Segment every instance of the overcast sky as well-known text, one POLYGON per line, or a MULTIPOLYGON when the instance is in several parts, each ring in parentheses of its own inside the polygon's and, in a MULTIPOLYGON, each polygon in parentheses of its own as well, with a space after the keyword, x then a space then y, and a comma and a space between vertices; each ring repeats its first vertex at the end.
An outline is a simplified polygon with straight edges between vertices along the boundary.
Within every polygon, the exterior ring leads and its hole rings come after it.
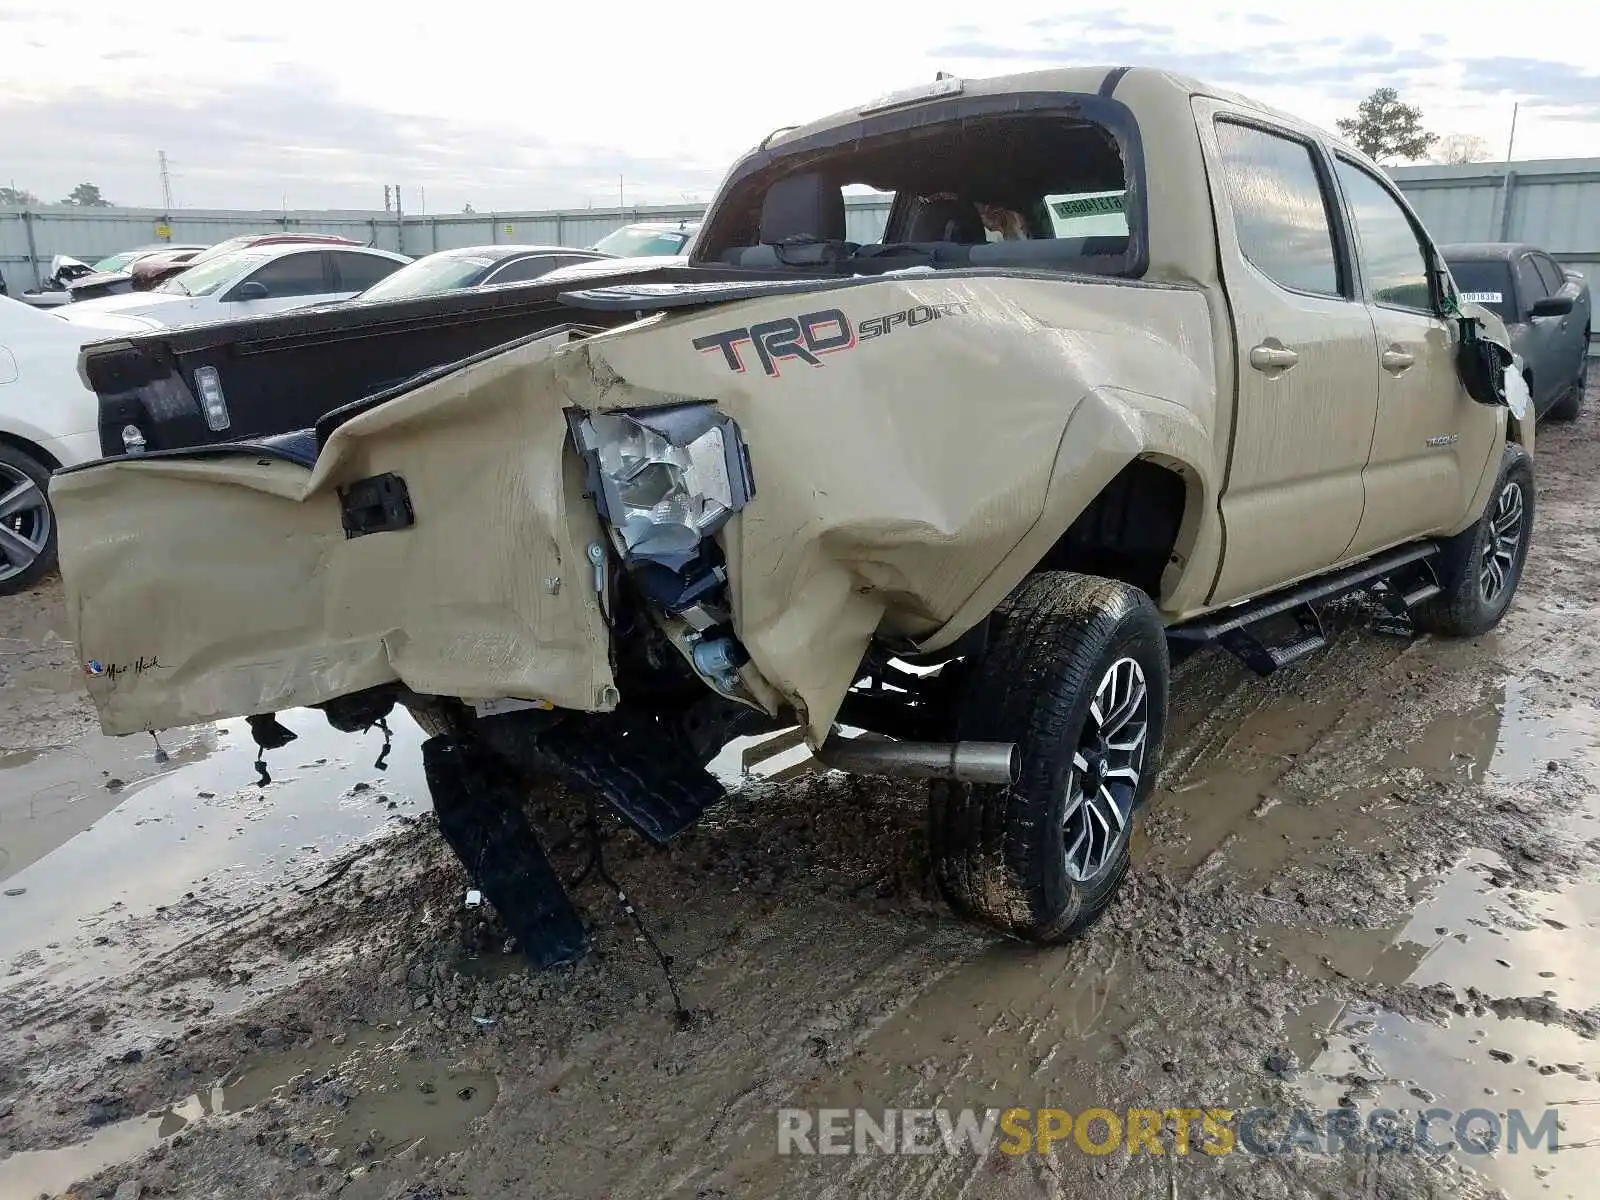
POLYGON ((731 159, 778 125, 798 123, 947 70, 978 77, 1059 64, 1142 64, 1176 68, 1330 126, 1376 86, 1392 86, 1423 109, 1430 130, 1479 135, 1504 157, 1514 101, 1520 100, 1515 157, 1600 156, 1600 84, 1592 26, 1568 0, 1524 0, 1504 7, 1467 0, 1348 0, 1299 6, 1243 0, 1190 0, 1116 8, 1014 0, 1001 6, 968 0, 780 9, 742 4, 516 3, 370 5, 167 0, 155 5, 103 0, 0 0, 0 179, 54 201, 86 179, 117 204, 160 206, 157 151, 169 154, 175 202, 182 207, 382 208, 383 183, 402 184, 408 210, 515 209, 616 204, 620 174, 627 204, 707 198, 731 159))

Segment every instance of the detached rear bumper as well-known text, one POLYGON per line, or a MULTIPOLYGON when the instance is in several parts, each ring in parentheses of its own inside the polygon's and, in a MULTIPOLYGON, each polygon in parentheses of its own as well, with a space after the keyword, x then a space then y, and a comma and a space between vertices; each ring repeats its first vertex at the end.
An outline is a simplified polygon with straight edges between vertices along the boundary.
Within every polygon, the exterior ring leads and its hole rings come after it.
POLYGON ((60 518, 60 558, 72 631, 105 732, 121 734, 323 702, 364 688, 399 680, 417 692, 481 699, 512 696, 587 711, 607 711, 618 701, 588 547, 603 539, 592 503, 584 499, 581 467, 568 449, 563 393, 545 361, 564 333, 487 358, 350 419, 333 432, 314 464, 244 447, 213 447, 191 454, 106 461, 55 476, 49 491, 60 518), (387 472, 403 478, 415 523, 397 531, 348 536, 341 488, 387 472))

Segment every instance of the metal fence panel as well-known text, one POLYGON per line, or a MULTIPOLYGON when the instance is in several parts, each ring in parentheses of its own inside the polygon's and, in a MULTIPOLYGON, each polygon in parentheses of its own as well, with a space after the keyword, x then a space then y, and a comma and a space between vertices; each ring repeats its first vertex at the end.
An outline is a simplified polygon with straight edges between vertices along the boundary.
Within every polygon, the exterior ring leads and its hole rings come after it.
MULTIPOLYGON (((702 205, 661 205, 614 209, 542 210, 496 213, 405 215, 365 211, 257 211, 181 210, 169 215, 157 209, 46 207, 30 210, 0 207, 0 270, 13 296, 36 285, 54 255, 64 253, 88 260, 157 241, 157 227, 166 224, 172 242, 212 243, 238 234, 284 230, 332 233, 416 256, 442 249, 493 243, 545 244, 586 247, 623 225, 637 221, 694 221, 703 215, 702 205)), ((1600 288, 1600 159, 1393 168, 1391 174, 1438 242, 1516 240, 1543 246, 1565 263, 1583 271, 1600 288)), ((887 217, 890 197, 853 194, 846 199, 848 239, 862 244, 879 240, 887 217)))

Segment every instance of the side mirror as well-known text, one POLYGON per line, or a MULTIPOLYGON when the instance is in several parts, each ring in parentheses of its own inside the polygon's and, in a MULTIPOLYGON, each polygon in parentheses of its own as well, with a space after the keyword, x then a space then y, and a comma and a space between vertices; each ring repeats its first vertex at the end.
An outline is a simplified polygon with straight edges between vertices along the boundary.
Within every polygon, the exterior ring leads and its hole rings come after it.
POLYGON ((233 294, 233 299, 241 301, 250 301, 267 299, 269 294, 266 286, 258 282, 246 282, 238 287, 233 294))
MULTIPOLYGON (((1512 408, 1512 398, 1508 393, 1508 370, 1514 363, 1512 353, 1504 347, 1483 337, 1477 318, 1458 317, 1457 372, 1472 401, 1488 406, 1504 405, 1512 408)), ((1519 375, 1515 382, 1522 383, 1519 375)))
POLYGON ((1576 298, 1565 288, 1560 292, 1536 301, 1529 310, 1530 319, 1570 315, 1573 310, 1576 298))

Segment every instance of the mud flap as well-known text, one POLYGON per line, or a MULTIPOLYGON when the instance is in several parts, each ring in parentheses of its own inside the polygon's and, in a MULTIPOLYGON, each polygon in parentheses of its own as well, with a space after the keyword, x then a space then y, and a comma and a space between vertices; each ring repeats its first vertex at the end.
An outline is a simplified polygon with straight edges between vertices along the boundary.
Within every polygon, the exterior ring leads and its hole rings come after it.
POLYGON ((525 786, 514 772, 489 746, 449 736, 436 736, 422 744, 424 770, 443 835, 520 944, 531 965, 538 970, 573 963, 588 953, 589 940, 578 914, 524 812, 525 786))

